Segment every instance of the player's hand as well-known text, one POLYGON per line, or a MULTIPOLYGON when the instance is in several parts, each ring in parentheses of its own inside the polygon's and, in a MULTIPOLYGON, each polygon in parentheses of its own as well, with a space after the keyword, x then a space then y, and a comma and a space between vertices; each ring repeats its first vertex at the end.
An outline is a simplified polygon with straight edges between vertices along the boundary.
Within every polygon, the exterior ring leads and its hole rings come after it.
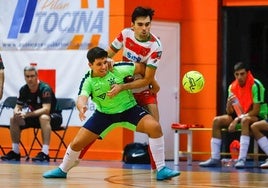
POLYGON ((160 89, 159 85, 155 86, 150 85, 149 88, 151 89, 149 90, 151 94, 157 94, 160 90, 160 89))
POLYGON ((82 122, 83 121, 86 119, 86 115, 85 114, 88 109, 87 106, 83 106, 80 110, 79 108, 79 118, 82 122))
POLYGON ((111 86, 111 90, 107 92, 107 96, 111 97, 111 98, 117 95, 122 89, 122 85, 120 84, 115 84, 111 86))
POLYGON ((227 98, 226 108, 230 111, 234 111, 232 109, 234 108, 232 107, 233 101, 235 97, 236 96, 232 95, 227 98))
POLYGON ((15 118, 20 118, 24 119, 26 114, 24 112, 20 111, 19 111, 15 113, 14 114, 15 118))
POLYGON ((227 102, 228 104, 232 104, 233 103, 235 98, 236 98, 235 95, 232 95, 228 97, 227 102))
POLYGON ((114 60, 110 58, 107 58, 108 68, 109 71, 113 72, 113 70, 114 60))

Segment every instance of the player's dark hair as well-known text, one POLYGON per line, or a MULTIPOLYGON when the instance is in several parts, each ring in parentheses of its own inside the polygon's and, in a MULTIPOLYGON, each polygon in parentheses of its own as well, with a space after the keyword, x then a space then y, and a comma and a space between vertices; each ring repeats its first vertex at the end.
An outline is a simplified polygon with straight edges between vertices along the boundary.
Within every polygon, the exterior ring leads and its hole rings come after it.
POLYGON ((234 72, 239 71, 237 70, 245 69, 247 72, 249 69, 246 64, 240 61, 238 62, 234 65, 234 72))
POLYGON ((150 22, 152 19, 154 14, 154 10, 150 8, 146 8, 139 6, 135 8, 132 14, 132 22, 134 23, 138 16, 139 17, 145 17, 149 16, 150 18, 150 22))
POLYGON ((92 63, 96 60, 94 59, 103 58, 104 58, 108 56, 107 50, 106 52, 104 49, 103 49, 99 47, 95 47, 93 48, 92 48, 88 51, 87 56, 88 61, 91 63, 92 63))

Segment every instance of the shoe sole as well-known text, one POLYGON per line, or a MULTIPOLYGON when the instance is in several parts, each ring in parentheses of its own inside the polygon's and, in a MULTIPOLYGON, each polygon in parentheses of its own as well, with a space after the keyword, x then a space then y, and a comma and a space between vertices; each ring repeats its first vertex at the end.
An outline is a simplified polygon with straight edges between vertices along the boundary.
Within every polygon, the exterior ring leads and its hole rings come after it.
POLYGON ((180 173, 176 174, 165 178, 160 178, 162 179, 157 178, 157 181, 161 181, 173 179, 171 178, 175 177, 180 176, 180 173))
POLYGON ((56 176, 44 176, 43 174, 43 178, 52 179, 66 179, 68 177, 66 176, 60 176, 62 177, 56 176))
POLYGON ((66 179, 68 177, 66 176, 60 176, 62 177, 58 176, 44 176, 43 174, 43 178, 52 179, 66 179))

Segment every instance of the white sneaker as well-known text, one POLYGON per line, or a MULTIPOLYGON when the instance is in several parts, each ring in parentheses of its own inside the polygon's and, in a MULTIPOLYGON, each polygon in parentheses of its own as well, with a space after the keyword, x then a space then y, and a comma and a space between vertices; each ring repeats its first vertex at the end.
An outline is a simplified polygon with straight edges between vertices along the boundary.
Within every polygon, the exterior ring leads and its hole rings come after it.
POLYGON ((264 169, 268 169, 268 158, 267 158, 264 163, 260 165, 260 168, 264 169))
POLYGON ((221 167, 221 160, 219 159, 215 159, 211 158, 206 161, 202 162, 199 163, 200 168, 201 167, 221 167))
POLYGON ((239 160, 235 163, 234 167, 238 169, 239 169, 245 168, 245 160, 241 159, 237 159, 239 160))

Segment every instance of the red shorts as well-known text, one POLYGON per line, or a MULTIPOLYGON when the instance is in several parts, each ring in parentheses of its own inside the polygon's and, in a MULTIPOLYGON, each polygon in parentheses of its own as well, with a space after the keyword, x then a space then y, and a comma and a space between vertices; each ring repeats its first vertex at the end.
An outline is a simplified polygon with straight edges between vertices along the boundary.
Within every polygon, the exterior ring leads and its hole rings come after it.
POLYGON ((148 91, 150 90, 148 90, 138 93, 133 93, 136 100, 138 104, 138 105, 143 106, 145 106, 149 104, 157 104, 157 96, 156 94, 152 94, 148 91))

